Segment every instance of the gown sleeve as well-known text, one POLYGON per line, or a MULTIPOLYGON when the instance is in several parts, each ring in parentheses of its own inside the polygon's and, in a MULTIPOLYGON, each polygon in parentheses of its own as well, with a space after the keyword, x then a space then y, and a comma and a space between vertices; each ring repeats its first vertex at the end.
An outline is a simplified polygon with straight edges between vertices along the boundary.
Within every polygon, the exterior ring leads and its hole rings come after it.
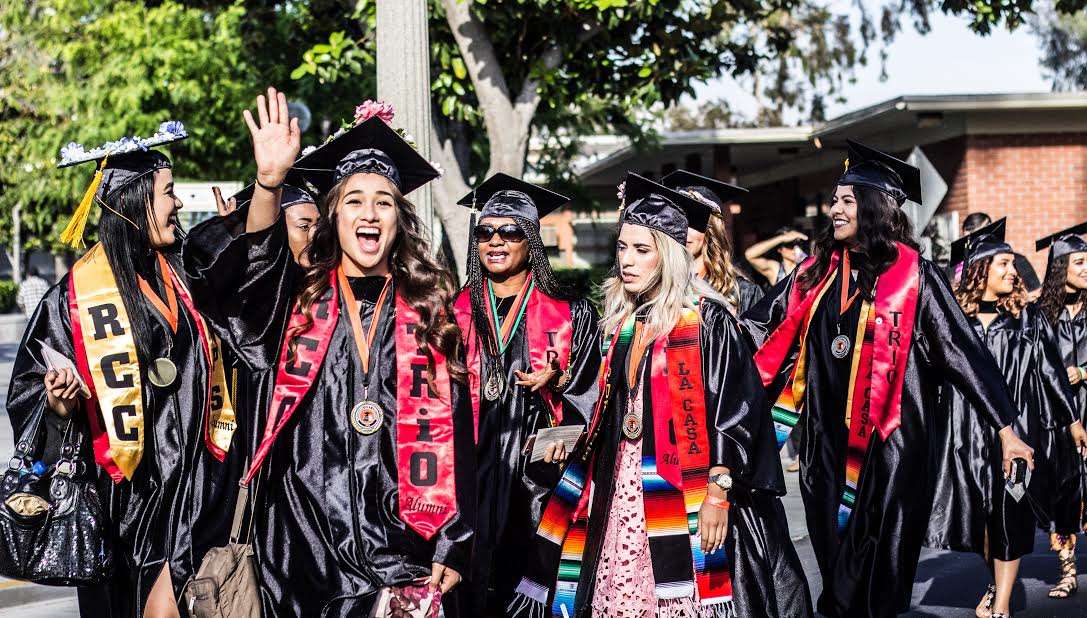
POLYGON ((738 314, 741 315, 757 304, 764 296, 763 290, 757 285, 744 279, 739 279, 737 283, 739 290, 739 309, 738 314))
POLYGON ((1073 393, 1067 379, 1067 372, 1058 345, 1055 334, 1044 314, 1032 305, 1023 310, 1032 311, 1031 321, 1037 342, 1038 357, 1034 367, 1042 391, 1044 404, 1043 412, 1054 427, 1066 427, 1079 418, 1075 409, 1073 393))
POLYGON ((700 337, 707 424, 711 428, 710 451, 710 466, 727 466, 732 476, 751 489, 784 494, 783 479, 776 446, 776 437, 767 411, 769 407, 761 380, 745 344, 737 322, 725 307, 713 301, 703 301, 700 337))
POLYGON ((75 362, 76 356, 72 341, 71 327, 68 304, 68 274, 45 294, 29 321, 16 355, 7 397, 6 408, 16 439, 20 437, 29 423, 44 414, 50 437, 49 444, 53 444, 52 436, 55 430, 59 431, 63 421, 46 407, 47 395, 43 381, 47 368, 42 361, 39 340, 75 362))
POLYGON ((921 259, 921 277, 917 315, 914 328, 914 338, 937 374, 949 381, 968 399, 981 420, 998 430, 1013 423, 1018 416, 1003 375, 989 351, 955 300, 945 276, 929 261, 921 259))
POLYGON ((476 467, 473 412, 467 385, 451 380, 451 394, 453 401, 455 480, 457 508, 457 514, 437 532, 433 561, 453 569, 463 576, 469 573, 477 514, 476 467))
POLYGON ((248 206, 243 206, 226 216, 212 218, 196 226, 187 236, 183 245, 183 263, 195 304, 223 340, 227 342, 252 370, 264 370, 274 365, 284 338, 288 313, 293 301, 293 283, 298 272, 288 247, 285 219, 281 214, 268 229, 253 233, 245 233, 248 206))
POLYGON ((571 302, 571 317, 572 325, 570 371, 571 377, 565 388, 560 394, 563 404, 563 425, 586 425, 594 409, 598 396, 598 378, 602 360, 600 354, 600 337, 598 327, 598 313, 587 299, 579 299, 571 302))
POLYGON ((752 353, 758 350, 770 335, 784 320, 787 314, 789 294, 798 269, 794 269, 792 273, 770 288, 761 299, 750 308, 742 313, 740 317, 740 325, 750 347, 752 353))

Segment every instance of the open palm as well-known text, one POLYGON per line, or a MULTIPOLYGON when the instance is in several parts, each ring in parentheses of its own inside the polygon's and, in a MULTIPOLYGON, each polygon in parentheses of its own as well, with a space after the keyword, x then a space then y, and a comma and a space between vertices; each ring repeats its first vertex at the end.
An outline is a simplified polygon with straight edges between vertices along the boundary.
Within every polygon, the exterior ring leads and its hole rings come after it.
POLYGON ((290 119, 285 95, 270 86, 266 99, 264 95, 257 96, 257 121, 248 109, 242 112, 252 137, 258 180, 266 186, 277 186, 281 184, 297 157, 300 149, 300 132, 297 119, 290 119))

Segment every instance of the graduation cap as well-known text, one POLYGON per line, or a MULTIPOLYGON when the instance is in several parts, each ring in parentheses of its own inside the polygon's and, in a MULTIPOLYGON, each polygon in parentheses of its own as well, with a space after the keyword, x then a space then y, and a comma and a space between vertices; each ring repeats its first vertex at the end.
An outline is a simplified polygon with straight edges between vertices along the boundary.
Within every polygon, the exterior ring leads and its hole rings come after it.
MULTIPOLYGON (((307 182, 300 173, 293 169, 288 172, 283 185, 281 194, 280 205, 283 209, 302 203, 310 203, 317 204, 317 199, 307 186, 307 182)), ((252 201, 255 185, 251 183, 230 197, 240 206, 252 201)))
POLYGON ((747 189, 726 183, 704 176, 683 170, 679 170, 666 175, 661 182, 665 186, 688 194, 696 199, 705 200, 718 214, 722 213, 724 205, 748 193, 747 189))
POLYGON ((89 186, 61 237, 61 241, 75 248, 83 245, 83 233, 90 214, 90 208, 95 199, 103 204, 117 192, 143 177, 158 170, 172 167, 170 159, 162 153, 151 149, 185 139, 188 135, 182 122, 176 121, 162 122, 155 134, 148 138, 124 137, 119 140, 109 142, 87 151, 81 144, 72 141, 60 150, 61 160, 57 167, 64 168, 90 162, 96 162, 98 168, 89 186))
POLYGON ((376 173, 390 179, 404 195, 441 176, 440 172, 384 121, 379 116, 374 116, 346 130, 298 160, 292 168, 298 171, 323 194, 344 178, 357 173, 376 173))
POLYGON ((1087 232, 1087 221, 1061 231, 1036 241, 1036 251, 1050 247, 1049 259, 1051 260, 1075 253, 1082 252, 1087 252, 1087 242, 1083 239, 1082 235, 1087 232))
POLYGON ((625 206, 620 215, 620 225, 625 224, 639 225, 663 232, 682 245, 686 245, 687 231, 689 227, 705 233, 709 218, 713 211, 711 206, 704 202, 633 173, 628 172, 625 182, 624 195, 625 206))
POLYGON ((515 217, 527 219, 539 226, 539 220, 570 201, 567 197, 503 173, 497 173, 489 178, 458 201, 458 205, 473 208, 483 204, 478 218, 493 217, 515 217))
POLYGON ((907 199, 921 205, 921 182, 919 169, 895 157, 851 140, 847 140, 849 154, 846 163, 846 171, 838 181, 838 185, 857 185, 876 189, 894 198, 900 206, 907 199))
POLYGON ((964 269, 978 261, 1000 254, 1015 254, 1010 245, 1005 242, 1006 226, 1006 216, 953 242, 951 246, 951 264, 964 263, 964 269))

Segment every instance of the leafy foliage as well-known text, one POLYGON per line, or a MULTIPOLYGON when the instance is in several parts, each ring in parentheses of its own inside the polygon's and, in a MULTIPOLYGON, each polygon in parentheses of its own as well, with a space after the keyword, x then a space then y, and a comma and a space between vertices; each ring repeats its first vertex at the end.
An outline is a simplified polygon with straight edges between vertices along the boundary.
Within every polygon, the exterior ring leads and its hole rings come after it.
POLYGON ((1031 29, 1039 39, 1042 51, 1041 62, 1047 78, 1051 80, 1054 91, 1065 91, 1087 89, 1087 12, 1082 11, 1074 14, 1060 14, 1050 9, 1040 11, 1036 19, 1031 20, 1031 29))

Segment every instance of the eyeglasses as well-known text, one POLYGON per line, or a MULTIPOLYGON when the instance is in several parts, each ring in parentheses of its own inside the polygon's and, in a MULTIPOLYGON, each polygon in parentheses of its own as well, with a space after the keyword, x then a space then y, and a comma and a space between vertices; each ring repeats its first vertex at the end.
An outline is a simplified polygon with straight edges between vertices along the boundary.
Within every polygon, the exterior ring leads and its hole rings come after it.
POLYGON ((491 241, 496 233, 497 233, 503 242, 516 243, 526 240, 525 232, 517 224, 505 224, 498 227, 482 224, 478 224, 474 230, 474 235, 478 243, 483 243, 491 241))

